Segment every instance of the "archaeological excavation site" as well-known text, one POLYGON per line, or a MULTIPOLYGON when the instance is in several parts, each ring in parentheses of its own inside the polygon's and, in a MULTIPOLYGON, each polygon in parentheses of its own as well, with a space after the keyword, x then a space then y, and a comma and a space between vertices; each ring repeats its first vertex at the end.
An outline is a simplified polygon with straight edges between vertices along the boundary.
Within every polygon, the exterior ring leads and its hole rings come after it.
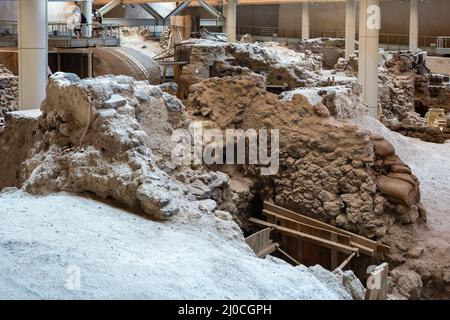
MULTIPOLYGON (((10 0, 0 2, 0 300, 294 300, 450 300, 450 19, 450 0, 235 0, 213 1, 86 0, 82 1, 10 0)), ((264 312, 240 306, 238 313, 264 312)), ((201 312, 187 306, 179 312, 201 312)))

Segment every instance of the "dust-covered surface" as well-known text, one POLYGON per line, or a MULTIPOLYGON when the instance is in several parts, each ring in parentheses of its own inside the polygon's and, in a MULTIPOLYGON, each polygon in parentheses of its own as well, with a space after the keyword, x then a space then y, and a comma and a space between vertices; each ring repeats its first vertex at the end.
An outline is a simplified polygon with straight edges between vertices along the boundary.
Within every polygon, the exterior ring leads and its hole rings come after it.
MULTIPOLYGON (((293 267, 285 262, 274 258, 258 259, 245 243, 239 228, 234 222, 219 219, 211 213, 186 212, 169 223, 156 222, 101 202, 64 193, 45 196, 34 196, 18 191, 0 193, 0 215, 2 222, 0 229, 0 288, 0 299, 350 299, 351 295, 344 288, 342 279, 318 266, 312 271, 303 266, 293 267)), ((360 284, 356 287, 360 295, 362 289, 360 284)), ((346 283, 349 288, 355 288, 346 283)))

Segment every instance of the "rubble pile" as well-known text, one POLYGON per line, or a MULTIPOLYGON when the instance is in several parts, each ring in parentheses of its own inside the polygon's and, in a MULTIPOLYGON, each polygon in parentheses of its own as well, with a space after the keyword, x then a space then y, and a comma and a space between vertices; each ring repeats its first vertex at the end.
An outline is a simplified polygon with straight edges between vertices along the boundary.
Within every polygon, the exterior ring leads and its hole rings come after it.
POLYGON ((316 55, 308 51, 304 53, 299 53, 284 47, 277 43, 272 42, 260 43, 228 43, 197 39, 191 39, 179 44, 176 61, 187 61, 188 65, 183 68, 180 83, 181 96, 186 97, 189 91, 189 86, 215 76, 227 76, 258 73, 265 78, 268 86, 276 86, 293 89, 312 85, 320 80, 318 74, 322 67, 321 55, 316 55))
POLYGON ((4 124, 4 117, 7 112, 13 111, 18 109, 19 91, 18 84, 18 80, 14 78, 8 78, 15 76, 6 67, 0 64, 0 128, 2 128, 4 124))
MULTIPOLYGON (((263 177, 260 181, 258 166, 246 165, 240 166, 239 172, 231 173, 231 180, 249 178, 256 184, 260 185, 258 192, 263 199, 273 201, 277 204, 372 238, 382 238, 393 224, 410 224, 425 219, 425 211, 420 202, 419 183, 411 171, 395 154, 394 148, 380 136, 372 135, 344 121, 337 120, 331 117, 328 108, 322 104, 310 105, 303 95, 294 95, 288 100, 280 100, 277 96, 266 91, 264 83, 261 78, 249 76, 211 78, 190 88, 191 94, 187 103, 187 110, 192 117, 213 122, 219 128, 255 129, 266 128, 280 129, 280 169, 276 175, 263 177)), ((249 186, 244 193, 246 198, 251 187, 249 186)))
POLYGON ((304 52, 309 51, 313 53, 322 55, 323 59, 323 69, 333 69, 336 64, 340 59, 344 57, 345 53, 345 40, 336 38, 316 38, 300 41, 298 44, 289 46, 291 48, 299 52, 304 52))
POLYGON ((348 76, 351 77, 357 77, 358 75, 358 56, 355 54, 351 55, 350 55, 348 59, 343 58, 339 58, 335 66, 334 65, 334 70, 337 72, 342 72, 348 76))

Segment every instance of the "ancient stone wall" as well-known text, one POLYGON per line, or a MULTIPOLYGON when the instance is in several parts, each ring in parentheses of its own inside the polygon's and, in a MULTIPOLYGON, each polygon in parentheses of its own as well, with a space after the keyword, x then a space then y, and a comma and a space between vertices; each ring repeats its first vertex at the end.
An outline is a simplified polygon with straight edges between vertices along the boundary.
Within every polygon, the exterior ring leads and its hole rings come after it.
MULTIPOLYGON (((295 95, 288 101, 281 101, 276 95, 266 92, 264 83, 260 78, 242 76, 210 79, 195 85, 187 103, 187 110, 194 118, 212 121, 222 130, 227 128, 250 129, 271 128, 280 130, 280 170, 276 175, 266 177, 259 183, 265 186, 266 190, 260 190, 264 199, 273 201, 277 204, 306 214, 371 238, 382 238, 392 224, 415 223, 420 216, 425 220, 425 211, 420 202, 419 183, 408 167, 396 156, 394 148, 380 136, 371 135, 346 122, 333 119, 325 106, 321 104, 311 106, 303 95, 295 95)), ((258 180, 259 170, 254 166, 243 165, 235 176, 243 175, 258 180)))
POLYGON ((14 78, 9 78, 14 76, 12 72, 10 72, 7 68, 0 64, 0 129, 3 125, 4 117, 7 112, 16 110, 18 109, 19 91, 18 84, 18 80, 14 78))

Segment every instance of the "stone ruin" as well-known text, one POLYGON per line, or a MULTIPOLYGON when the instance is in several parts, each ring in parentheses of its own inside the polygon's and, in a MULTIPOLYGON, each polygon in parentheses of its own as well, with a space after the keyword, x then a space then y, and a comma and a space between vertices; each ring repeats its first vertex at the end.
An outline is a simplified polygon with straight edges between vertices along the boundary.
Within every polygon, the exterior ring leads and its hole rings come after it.
POLYGON ((289 45, 288 47, 299 52, 304 52, 309 51, 315 54, 321 54, 323 61, 323 69, 333 69, 336 64, 339 60, 345 56, 345 43, 344 39, 322 37, 324 38, 319 38, 304 40, 294 45, 289 45))
POLYGON ((180 81, 180 96, 186 98, 189 92, 189 86, 212 77, 217 77, 250 74, 258 74, 264 76, 268 85, 288 89, 310 86, 320 80, 317 73, 322 67, 321 56, 310 53, 312 52, 299 53, 272 42, 261 43, 227 43, 205 40, 191 39, 178 44, 176 60, 189 62, 183 69, 180 81))
MULTIPOLYGON (((437 75, 432 75, 426 66, 424 54, 421 50, 392 52, 380 50, 379 83, 379 106, 382 111, 382 122, 391 129, 411 137, 419 138, 425 141, 441 143, 447 139, 444 135, 436 136, 435 131, 424 128, 425 122, 424 117, 429 108, 443 108, 446 113, 450 113, 450 83, 448 77, 437 75)), ((353 55, 348 59, 340 58, 334 68, 335 73, 341 72, 350 77, 358 77, 358 55, 353 55)))
MULTIPOLYGON (((212 214, 221 219, 234 219, 241 223, 248 214, 253 214, 262 200, 271 200, 278 204, 340 227, 395 246, 396 237, 408 226, 422 224, 426 219, 426 213, 420 201, 420 186, 411 169, 396 156, 394 147, 381 136, 363 131, 346 121, 333 118, 328 108, 320 102, 312 106, 304 96, 294 93, 287 99, 268 92, 262 76, 253 75, 213 78, 189 87, 191 92, 185 108, 177 98, 164 91, 174 91, 174 85, 155 86, 123 76, 110 76, 81 80, 76 75, 57 73, 49 80, 47 97, 40 111, 13 112, 6 115, 7 125, 0 135, 0 144, 3 156, 0 169, 4 174, 0 188, 15 186, 34 194, 63 191, 94 194, 102 199, 110 199, 158 219, 186 219, 184 212, 212 214), (258 165, 178 165, 170 157, 173 144, 171 137, 173 131, 180 128, 188 129, 191 120, 203 120, 211 128, 236 128, 241 129, 278 128, 280 132, 280 169, 276 175, 260 177, 258 165)), ((407 291, 399 284, 409 280, 420 281, 422 273, 409 274, 398 269, 393 275, 394 282, 404 297, 415 288, 407 291)), ((393 259, 395 267, 402 264, 393 259)), ((244 223, 240 224, 245 230, 249 227, 244 223)))
POLYGON ((41 107, 42 115, 27 120, 12 113, 7 116, 9 125, 0 137, 3 152, 15 155, 0 164, 2 172, 8 173, 0 187, 16 186, 32 193, 44 193, 61 191, 93 193, 102 198, 112 198, 132 208, 139 208, 156 218, 167 218, 176 213, 186 197, 195 201, 213 199, 219 207, 236 215, 245 215, 255 195, 371 238, 382 238, 390 226, 396 223, 413 223, 427 216, 420 202, 419 183, 408 167, 396 156, 393 147, 381 137, 359 130, 354 126, 331 117, 328 108, 320 103, 312 107, 303 95, 295 95, 288 101, 266 91, 263 78, 252 76, 213 78, 191 87, 191 94, 187 103, 187 110, 194 119, 208 120, 219 128, 278 128, 280 132, 280 170, 277 175, 258 181, 257 167, 244 165, 229 173, 231 180, 222 172, 228 168, 179 167, 170 160, 172 130, 188 128, 189 120, 180 101, 157 86, 123 76, 80 80, 76 75, 57 73, 49 80, 47 97, 41 107), (21 124, 33 129, 26 132, 17 129, 21 124))
MULTIPOLYGON (((280 100, 278 96, 266 91, 264 82, 259 77, 242 76, 234 77, 213 78, 191 87, 191 92, 187 104, 187 109, 192 118, 212 122, 218 129, 233 128, 246 130, 265 128, 280 129, 280 171, 274 176, 260 178, 257 167, 246 165, 239 166, 239 170, 228 172, 231 176, 231 180, 247 181, 247 187, 236 191, 235 198, 239 198, 239 192, 247 199, 249 193, 257 194, 261 199, 273 201, 277 204, 374 239, 381 239, 393 224, 407 224, 426 219, 426 212, 420 201, 419 182, 408 167, 396 156, 393 146, 382 137, 365 132, 350 124, 331 117, 328 108, 321 104, 311 106, 303 95, 295 95, 288 101, 280 100)), ((240 212, 246 212, 251 208, 238 208, 240 212)), ((245 203, 245 201, 236 201, 233 203, 245 203)), ((231 212, 235 208, 226 208, 231 212)))
POLYGON ((18 109, 19 91, 18 84, 18 80, 14 78, 8 78, 14 76, 12 72, 10 71, 4 66, 0 64, 0 129, 3 127, 5 114, 8 112, 13 111, 18 109))

